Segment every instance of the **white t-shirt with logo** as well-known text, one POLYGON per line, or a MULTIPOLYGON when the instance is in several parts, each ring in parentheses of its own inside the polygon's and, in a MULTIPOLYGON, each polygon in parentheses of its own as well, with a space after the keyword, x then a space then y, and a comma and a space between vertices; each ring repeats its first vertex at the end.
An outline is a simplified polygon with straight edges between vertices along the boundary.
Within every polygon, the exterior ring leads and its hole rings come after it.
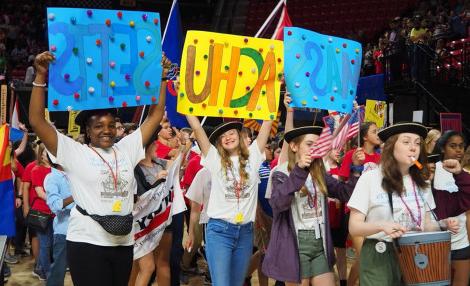
POLYGON ((243 216, 243 224, 255 221, 257 198, 258 194, 259 174, 258 170, 265 159, 265 154, 259 150, 258 144, 255 140, 249 147, 249 156, 246 167, 249 178, 248 182, 245 182, 241 188, 239 200, 237 198, 235 184, 240 181, 239 168, 239 156, 231 156, 232 164, 232 170, 224 170, 221 163, 221 158, 215 146, 211 145, 207 155, 201 158, 201 165, 210 170, 212 184, 207 212, 208 218, 221 219, 233 223, 238 223, 235 219, 240 212, 243 216))
POLYGON ((205 224, 208 222, 209 218, 207 214, 207 209, 209 201, 210 194, 211 188, 211 175, 209 169, 203 168, 198 171, 191 184, 185 196, 189 199, 201 205, 202 209, 200 215, 199 224, 205 224))
POLYGON ((292 203, 291 207, 294 223, 296 230, 319 230, 318 226, 324 223, 323 208, 324 196, 322 192, 320 191, 318 186, 314 187, 310 174, 305 182, 305 186, 307 189, 309 194, 304 194, 299 191, 295 193, 292 203))
MULTIPOLYGON (((102 215, 126 215, 132 212, 133 206, 133 197, 136 192, 137 186, 134 174, 134 168, 145 156, 140 128, 125 137, 113 146, 118 163, 117 193, 115 189, 114 177, 106 163, 88 146, 81 144, 58 132, 57 163, 62 166, 70 179, 72 195, 76 204, 91 214, 102 215), (117 212, 113 211, 113 205, 119 201, 121 202, 121 210, 117 212)), ((132 245, 134 242, 132 233, 122 236, 115 236, 108 233, 96 222, 91 217, 82 215, 73 207, 70 217, 67 235, 67 240, 71 241, 88 243, 96 245, 105 246, 132 245)), ((111 167, 116 175, 116 160, 112 149, 106 149, 94 148, 111 167)))
MULTIPOLYGON (((411 229, 415 228, 419 219, 419 211, 421 214, 421 221, 420 228, 423 230, 426 212, 435 208, 435 204, 432 193, 431 188, 420 189, 415 183, 414 188, 416 192, 416 198, 414 193, 412 181, 409 175, 403 177, 403 183, 406 191, 401 198, 395 192, 392 194, 393 206, 393 218, 392 218, 388 194, 382 187, 382 181, 383 177, 381 167, 361 175, 356 185, 352 195, 348 203, 348 207, 358 210, 366 216, 366 222, 378 222, 393 221, 400 224, 406 228, 411 229)), ((373 239, 386 239, 384 231, 367 237, 373 239)), ((386 240, 390 240, 388 236, 386 240)))
MULTIPOLYGON (((443 168, 442 162, 436 162, 436 168, 434 178, 434 187, 439 190, 445 190, 449 192, 455 192, 459 191, 458 187, 455 183, 455 180, 452 174, 443 168)), ((451 234, 451 250, 456 250, 464 248, 470 246, 467 234, 466 221, 466 213, 463 213, 456 217, 458 219, 460 228, 456 234, 451 234)))

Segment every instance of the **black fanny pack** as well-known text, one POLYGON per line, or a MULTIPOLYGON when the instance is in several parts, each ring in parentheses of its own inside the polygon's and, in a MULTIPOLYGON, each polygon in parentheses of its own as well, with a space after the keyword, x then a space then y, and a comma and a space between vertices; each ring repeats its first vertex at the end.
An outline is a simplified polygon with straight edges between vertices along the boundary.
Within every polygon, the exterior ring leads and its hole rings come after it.
POLYGON ((86 210, 82 209, 80 206, 76 205, 76 209, 83 215, 91 217, 94 220, 101 225, 102 228, 107 232, 113 235, 119 236, 128 235, 132 231, 134 219, 132 214, 128 214, 123 216, 119 215, 108 215, 102 216, 98 215, 88 214, 86 210))

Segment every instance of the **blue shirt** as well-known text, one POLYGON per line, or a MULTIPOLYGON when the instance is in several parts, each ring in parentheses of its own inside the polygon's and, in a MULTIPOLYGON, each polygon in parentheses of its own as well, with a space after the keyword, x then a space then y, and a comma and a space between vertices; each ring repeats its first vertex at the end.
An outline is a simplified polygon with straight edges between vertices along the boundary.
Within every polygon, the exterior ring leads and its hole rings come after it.
POLYGON ((56 215, 53 221, 53 228, 54 234, 59 234, 66 235, 70 216, 70 211, 75 204, 71 203, 64 208, 63 205, 63 200, 71 196, 69 179, 65 173, 54 168, 51 168, 51 173, 47 175, 44 181, 44 188, 46 192, 47 200, 47 204, 53 213, 56 215))
POLYGON ((258 189, 258 199, 262 209, 267 215, 271 217, 273 216, 271 207, 268 200, 265 197, 267 186, 267 185, 271 170, 270 169, 270 165, 268 161, 264 161, 261 166, 259 170, 260 184, 259 182, 258 189))

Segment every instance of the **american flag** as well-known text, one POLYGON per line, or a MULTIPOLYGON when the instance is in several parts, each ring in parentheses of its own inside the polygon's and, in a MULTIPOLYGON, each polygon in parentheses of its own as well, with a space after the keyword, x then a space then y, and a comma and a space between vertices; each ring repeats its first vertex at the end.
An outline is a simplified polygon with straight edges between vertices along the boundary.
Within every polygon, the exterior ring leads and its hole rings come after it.
POLYGON ((335 123, 335 119, 331 116, 326 116, 323 118, 325 125, 317 141, 311 150, 311 155, 312 159, 321 158, 323 157, 331 150, 333 138, 333 134, 335 123))
POLYGON ((362 120, 363 116, 364 110, 363 106, 358 106, 353 112, 350 116, 343 117, 343 120, 347 120, 346 124, 341 128, 333 140, 332 144, 332 148, 337 149, 342 149, 346 142, 358 134, 362 120))

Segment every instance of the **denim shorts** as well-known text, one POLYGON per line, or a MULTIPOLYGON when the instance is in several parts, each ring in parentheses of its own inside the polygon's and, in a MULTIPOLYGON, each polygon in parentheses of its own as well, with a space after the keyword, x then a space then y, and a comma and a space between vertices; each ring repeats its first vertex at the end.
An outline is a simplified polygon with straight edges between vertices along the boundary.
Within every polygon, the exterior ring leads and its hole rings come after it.
POLYGON ((328 264, 323 246, 323 238, 315 239, 315 230, 299 230, 298 233, 299 248, 300 266, 301 275, 302 279, 307 278, 311 278, 325 273, 332 272, 328 264))

